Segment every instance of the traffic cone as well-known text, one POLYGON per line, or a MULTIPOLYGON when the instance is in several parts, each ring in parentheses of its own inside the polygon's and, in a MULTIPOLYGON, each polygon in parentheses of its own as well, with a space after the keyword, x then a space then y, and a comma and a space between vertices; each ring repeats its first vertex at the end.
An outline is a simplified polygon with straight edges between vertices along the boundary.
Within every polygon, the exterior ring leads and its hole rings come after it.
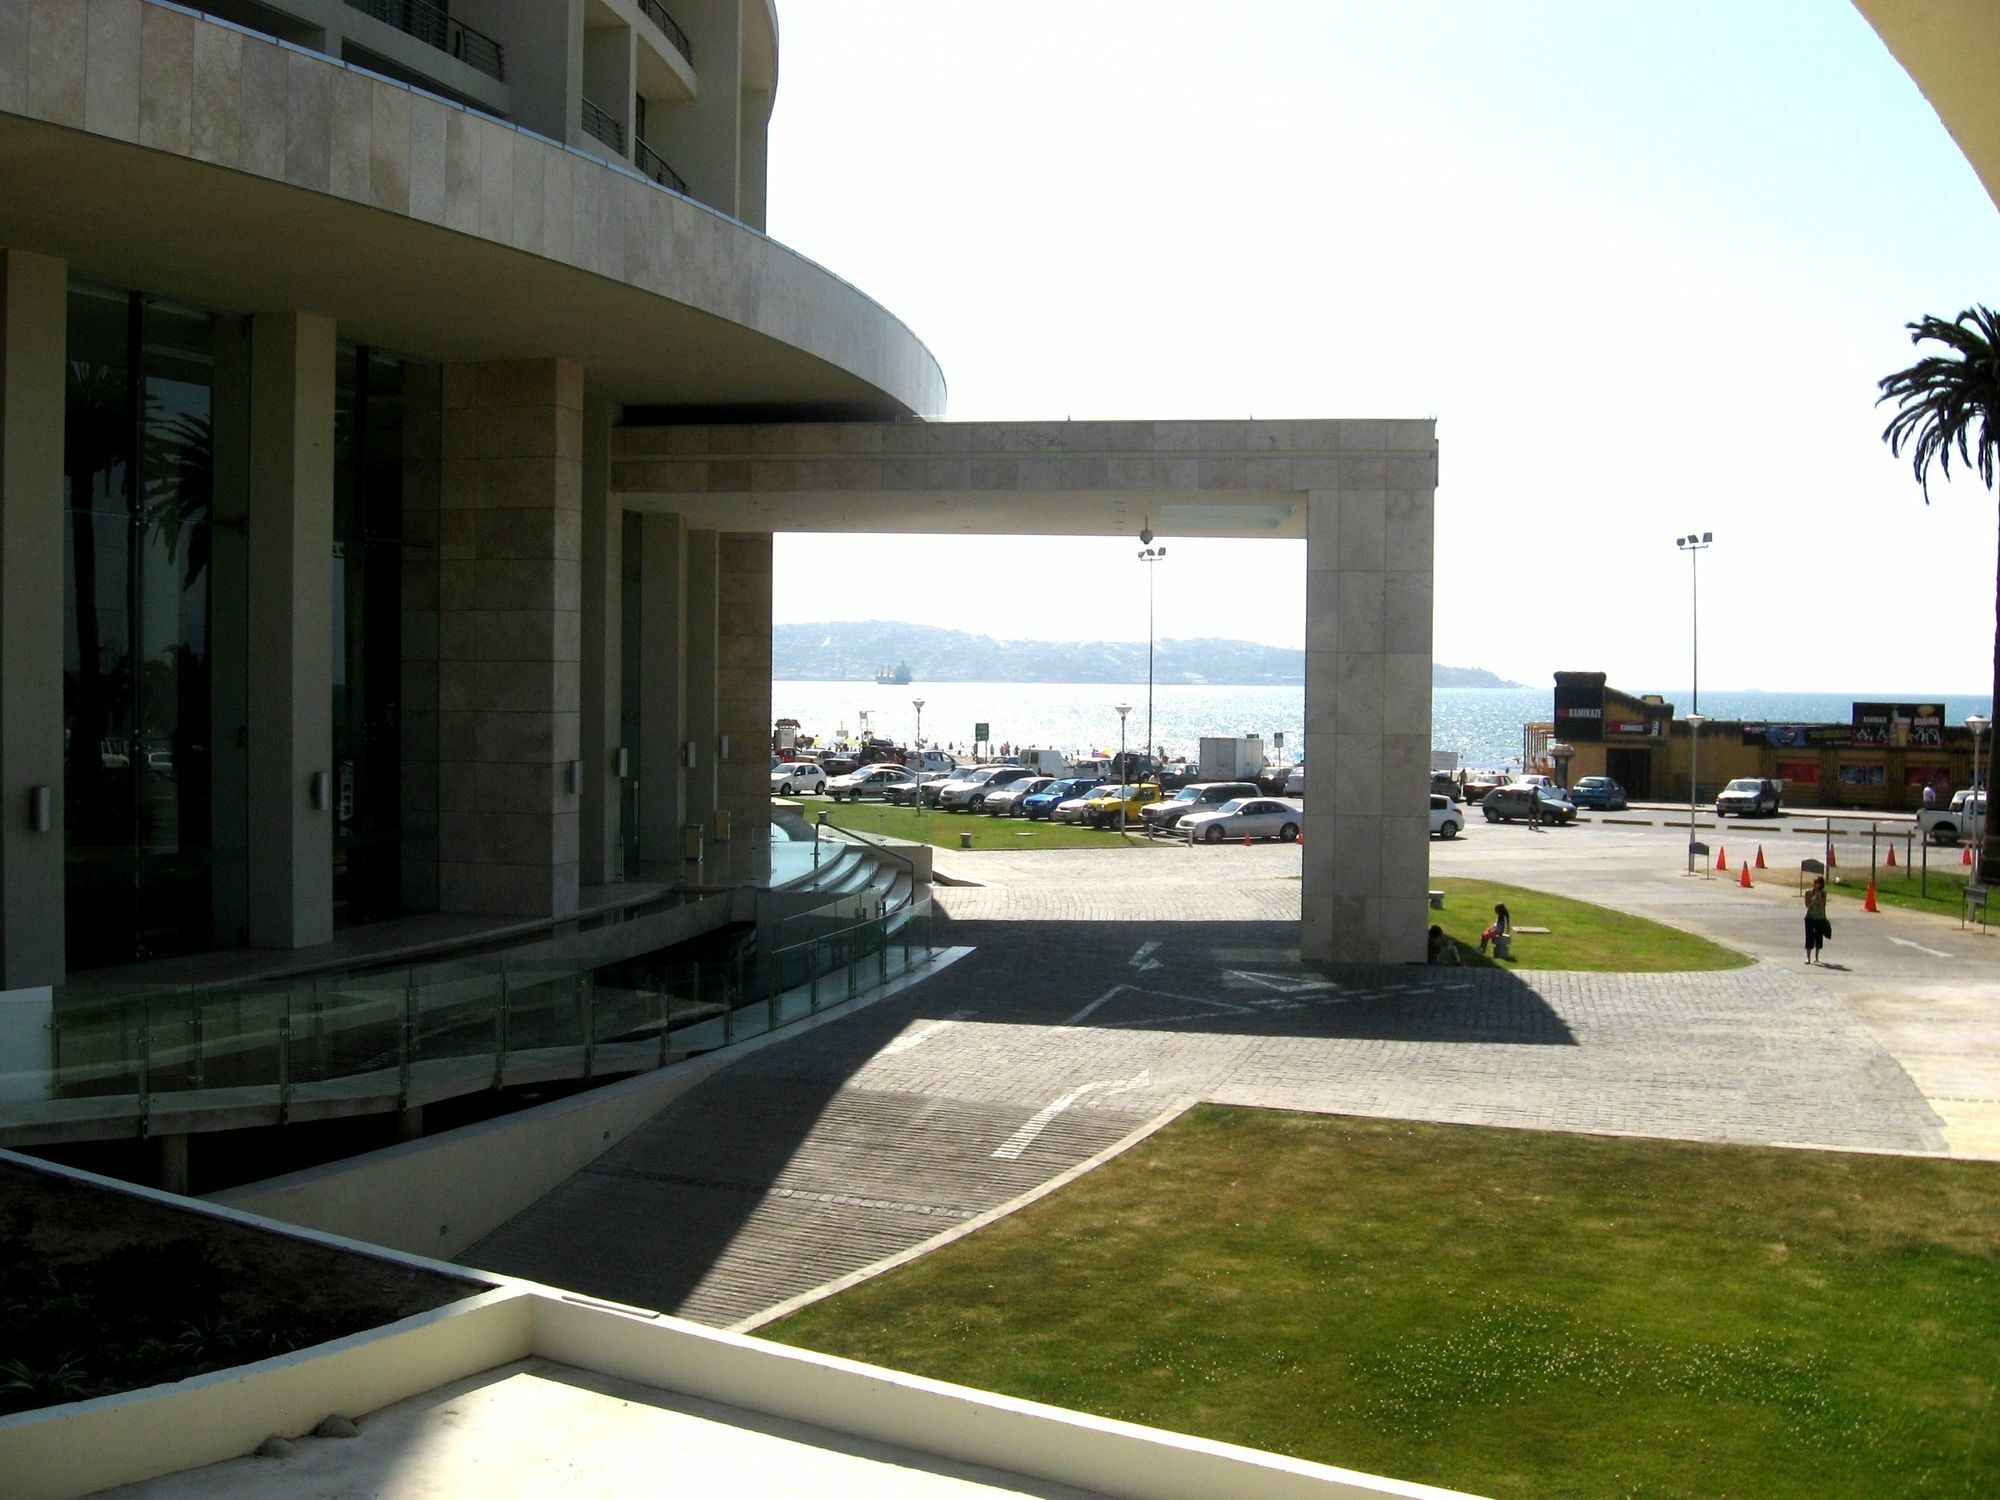
POLYGON ((1895 849, 1893 844, 1888 847, 1886 865, 1891 868, 1896 867, 1898 863, 1895 849))
POLYGON ((1961 866, 1970 866, 1974 863, 1972 855, 1971 845, 1967 845, 1962 848, 1961 866))
POLYGON ((1752 881, 1750 873, 1750 866, 1748 862, 1744 862, 1741 867, 1739 884, 1741 888, 1752 888, 1752 881))
POLYGON ((1756 852, 1754 864, 1757 869, 1762 870, 1767 868, 1765 857, 1760 843, 1756 848, 1756 852))
POLYGON ((1716 871, 1723 872, 1727 871, 1726 847, 1718 846, 1716 862, 1714 867, 1716 871))
POLYGON ((1243 842, 1245 848, 1252 847, 1253 840, 1250 835, 1245 835, 1243 842))
POLYGON ((1868 886, 1863 908, 1865 912, 1879 912, 1875 884, 1871 881, 1868 886))

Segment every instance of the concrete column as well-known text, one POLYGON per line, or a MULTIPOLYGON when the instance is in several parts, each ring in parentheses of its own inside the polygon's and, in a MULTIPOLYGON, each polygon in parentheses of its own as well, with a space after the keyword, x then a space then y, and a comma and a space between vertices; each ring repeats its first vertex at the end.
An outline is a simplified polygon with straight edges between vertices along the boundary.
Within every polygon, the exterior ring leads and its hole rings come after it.
POLYGON ((755 834, 769 826, 769 749, 771 729, 772 539, 769 533, 722 533, 718 550, 718 730, 730 739, 730 754, 718 768, 718 806, 729 812, 737 834, 755 834))
POLYGON ((248 726, 249 939, 253 946, 286 949, 328 942, 332 936, 332 812, 312 805, 312 779, 331 770, 331 591, 335 324, 326 316, 280 312, 252 318, 248 542, 248 726))
POLYGON ((688 737, 685 705, 686 529, 679 515, 648 514, 641 518, 642 556, 640 563, 640 706, 642 761, 639 771, 640 858, 647 864, 677 864, 681 858, 681 827, 686 819, 686 789, 683 746, 688 737))
POLYGON ((570 789, 570 766, 579 757, 580 669, 582 371, 574 360, 544 360, 449 366, 442 371, 442 425, 439 692, 440 908, 445 911, 560 917, 577 910, 579 796, 570 789))
POLYGON ((622 742, 623 510, 609 491, 609 446, 614 407, 601 394, 585 393, 582 459, 581 615, 582 651, 580 753, 582 769, 579 845, 579 883, 593 886, 622 878, 624 867, 618 750, 622 742))
POLYGON ((686 583, 685 699, 688 737, 699 746, 699 764, 686 772, 687 820, 711 827, 718 806, 720 727, 718 688, 719 607, 719 533, 698 529, 688 533, 686 583))
POLYGON ((1429 845, 1426 795, 1430 739, 1432 490, 1370 488, 1311 491, 1309 498, 1306 685, 1307 789, 1302 878, 1302 954, 1309 962, 1370 963, 1422 962, 1425 951, 1429 845))
POLYGON ((65 974, 63 666, 64 605, 63 517, 67 267, 62 260, 16 251, 0 251, 0 601, 0 854, 0 990, 57 983, 65 974), (31 825, 31 802, 36 787, 48 788, 49 828, 38 832, 31 825))
POLYGON ((403 375, 403 419, 402 528, 407 544, 402 557, 401 645, 399 716, 400 760, 400 803, 403 837, 400 865, 401 909, 406 913, 435 912, 440 904, 440 777, 439 732, 441 570, 446 559, 465 563, 473 558, 469 512, 453 512, 464 523, 449 545, 444 539, 442 501, 442 370, 436 365, 409 365, 403 375))

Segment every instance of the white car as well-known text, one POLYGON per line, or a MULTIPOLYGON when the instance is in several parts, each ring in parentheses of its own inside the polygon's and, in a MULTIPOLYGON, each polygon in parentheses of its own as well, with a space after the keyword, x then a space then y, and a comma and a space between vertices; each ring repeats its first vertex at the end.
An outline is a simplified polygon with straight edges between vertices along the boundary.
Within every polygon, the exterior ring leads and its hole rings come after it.
POLYGON ((1054 784, 1055 778, 1047 776, 1037 776, 1013 782, 986 795, 982 809, 989 815, 1003 817, 1026 817, 1026 811, 1021 805, 1027 796, 1046 789, 1054 784))
POLYGON ((1463 829, 1465 822, 1465 812, 1463 806, 1450 797, 1433 793, 1430 797, 1430 834, 1443 839, 1455 839, 1463 829))
POLYGON ((1290 843, 1298 837, 1302 823, 1302 804, 1295 800, 1258 796, 1233 799, 1210 811, 1190 814, 1181 821, 1190 842, 1218 843, 1228 840, 1268 837, 1290 843))
POLYGON ((787 796, 803 793, 816 793, 825 791, 828 779, 823 769, 813 762, 794 761, 781 763, 773 768, 771 774, 771 787, 774 795, 787 796))
POLYGON ((837 802, 850 800, 885 799, 890 788, 915 785, 916 775, 902 766, 883 763, 862 767, 851 773, 833 778, 825 784, 825 793, 837 802))

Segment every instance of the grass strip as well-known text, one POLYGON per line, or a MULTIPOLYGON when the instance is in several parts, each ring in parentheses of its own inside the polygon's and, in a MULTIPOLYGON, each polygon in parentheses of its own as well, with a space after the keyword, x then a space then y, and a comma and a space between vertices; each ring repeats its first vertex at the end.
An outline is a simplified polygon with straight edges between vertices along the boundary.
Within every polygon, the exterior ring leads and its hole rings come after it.
POLYGON ((823 811, 830 826, 889 836, 954 850, 961 847, 961 836, 970 833, 974 850, 1173 847, 1186 841, 1169 838, 1149 839, 1135 826, 1122 836, 1115 828, 1099 829, 1035 820, 892 806, 878 802, 833 802, 829 799, 810 797, 796 799, 806 817, 815 818, 823 811))
POLYGON ((1435 880, 1433 888, 1445 892, 1445 908, 1429 915, 1459 946, 1464 963, 1476 967, 1494 967, 1496 960, 1477 953, 1478 936, 1492 920, 1495 903, 1507 904, 1515 929, 1511 960, 1499 965, 1534 969, 1598 972, 1687 972, 1724 970, 1749 965, 1751 958, 1696 935, 1644 918, 1569 898, 1498 882, 1451 877, 1435 880), (1522 926, 1550 928, 1547 934, 1519 932, 1522 926))
POLYGON ((783 1341, 1071 1408, 1495 1497, 1985 1497, 2000 1492, 2000 1164, 1607 1138, 1201 1106, 1137 1148, 1048 1198, 932 1255, 760 1331, 783 1341))

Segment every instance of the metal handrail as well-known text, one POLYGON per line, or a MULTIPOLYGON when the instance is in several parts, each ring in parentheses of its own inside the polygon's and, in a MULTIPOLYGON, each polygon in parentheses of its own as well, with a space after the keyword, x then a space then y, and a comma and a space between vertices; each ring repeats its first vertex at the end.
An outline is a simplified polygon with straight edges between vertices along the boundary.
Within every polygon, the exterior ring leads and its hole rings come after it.
POLYGON ((634 147, 635 162, 639 169, 654 180, 685 196, 688 192, 687 184, 655 150, 642 140, 635 140, 634 147))
POLYGON ((504 47, 498 40, 450 16, 446 10, 428 0, 346 0, 350 6, 460 60, 497 81, 505 82, 504 47))
POLYGON ((638 0, 638 9, 645 15, 663 32, 667 39, 692 67, 693 61, 691 44, 685 32, 672 18, 657 0, 638 0))
POLYGON ((619 121, 587 97, 581 97, 582 125, 586 132, 621 154, 624 150, 624 127, 619 121))

